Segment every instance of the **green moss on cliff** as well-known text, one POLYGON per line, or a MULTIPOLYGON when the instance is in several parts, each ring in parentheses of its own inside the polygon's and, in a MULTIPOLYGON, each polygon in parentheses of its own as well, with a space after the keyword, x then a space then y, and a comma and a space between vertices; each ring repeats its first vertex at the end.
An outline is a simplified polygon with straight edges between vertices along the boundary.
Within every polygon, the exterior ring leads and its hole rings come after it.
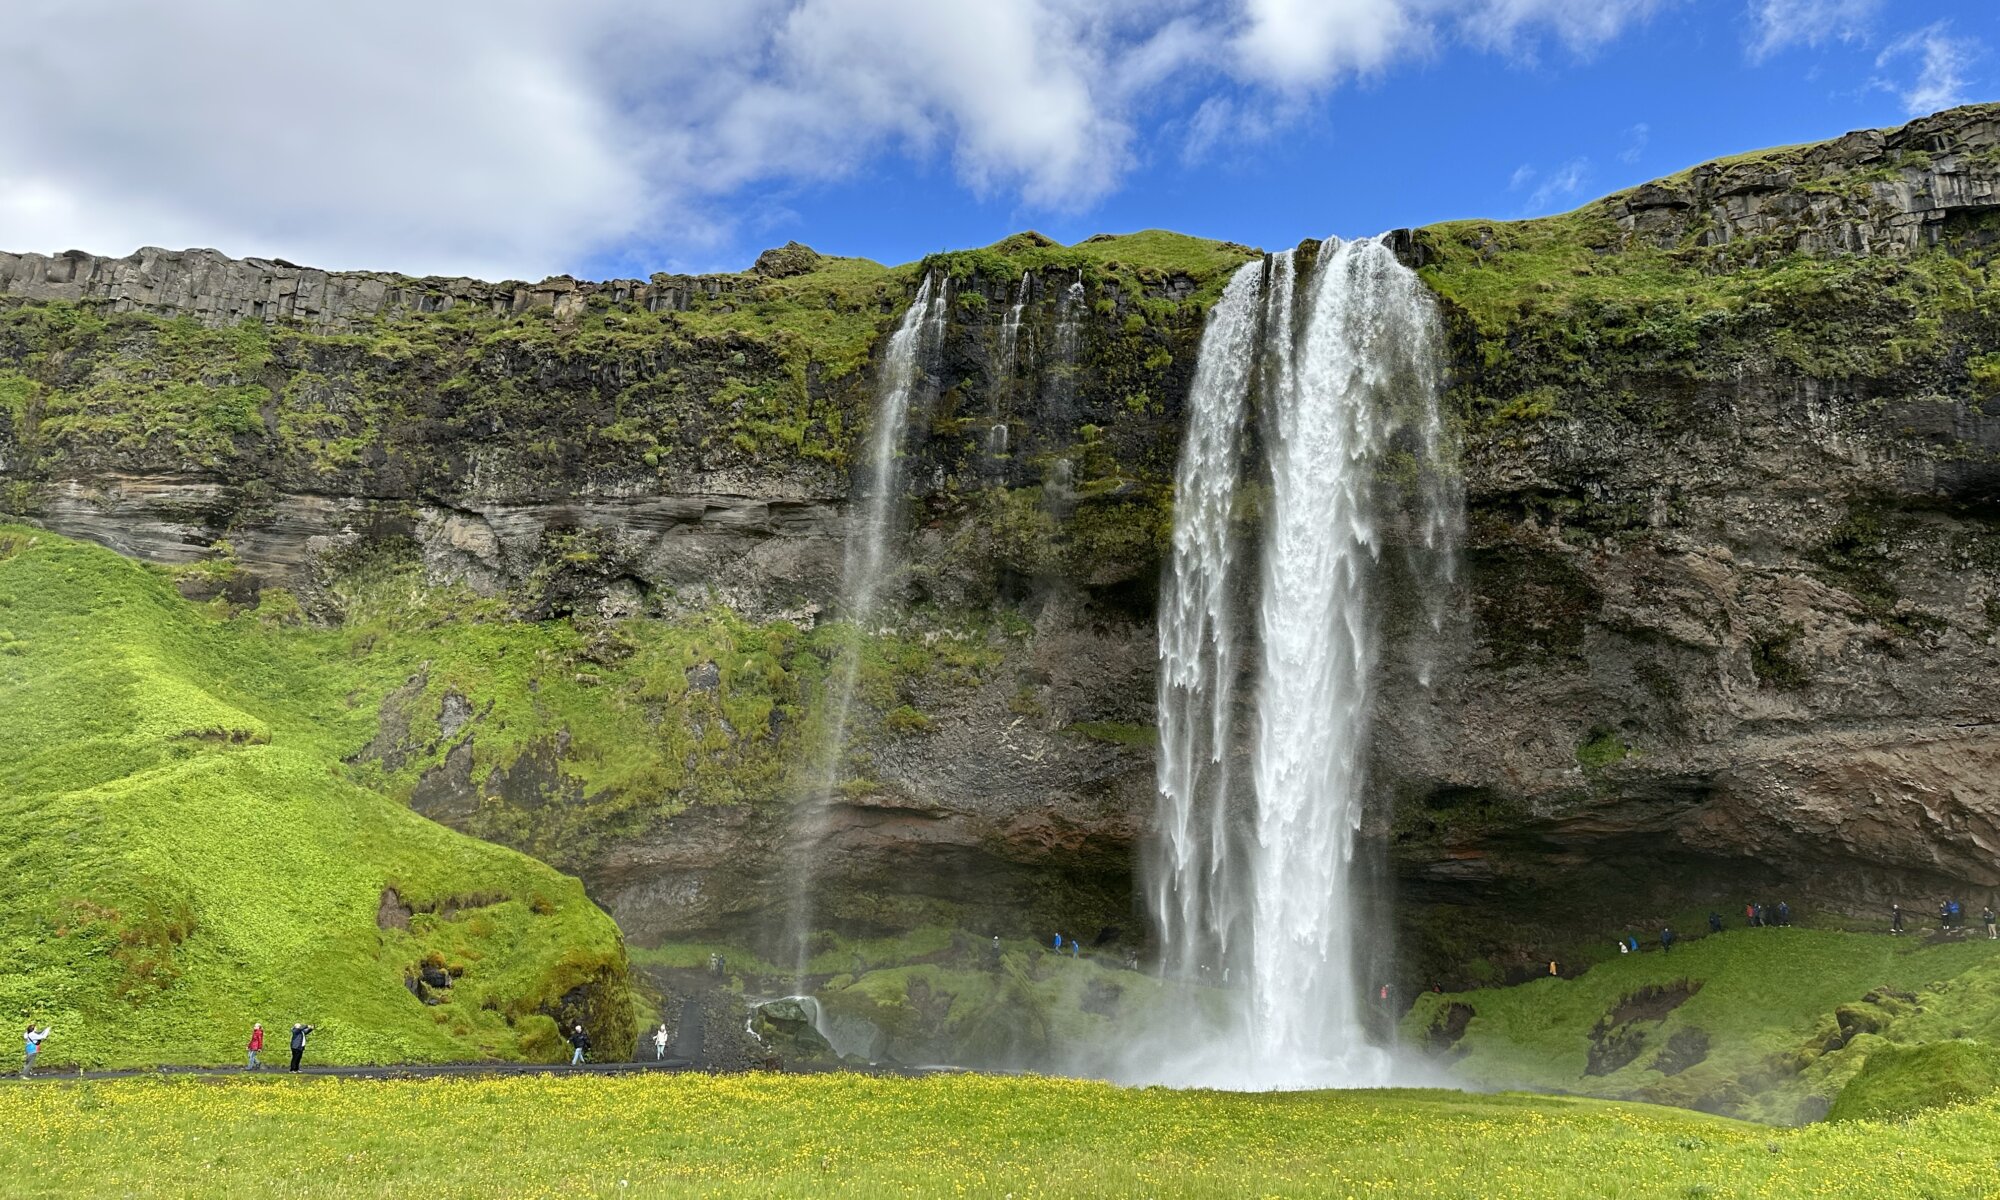
POLYGON ((920 265, 961 281, 981 280, 1009 286, 1025 273, 1078 273, 1088 293, 1101 294, 1107 286, 1116 286, 1126 295, 1135 297, 1176 277, 1192 281, 1198 295, 1212 302, 1235 269, 1258 253, 1248 247, 1159 230, 1149 230, 1125 235, 1098 235, 1071 246, 1062 246, 1032 233, 1017 234, 983 249, 947 252, 927 257, 920 265))
MULTIPOLYGON (((1458 221, 1416 231, 1421 274, 1448 304, 1467 354, 1457 387, 1465 416, 1491 431, 1558 417, 1631 420, 1655 428, 1681 427, 1701 417, 1670 385, 1671 380, 1728 382, 1750 372, 1778 372, 1831 381, 1873 380, 1916 371, 1962 391, 1983 387, 1979 358, 1966 365, 1956 347, 2000 337, 2000 294, 1986 245, 1994 222, 1990 216, 1959 224, 1943 243, 1911 254, 1843 254, 1802 250, 1797 231, 1717 238, 1695 217, 1663 235, 1621 225, 1627 192, 1562 215, 1526 221, 1458 221)), ((1810 192, 1815 184, 1866 191, 1871 181, 1830 163, 1803 167, 1799 150, 1785 149, 1744 157, 1739 167, 1766 160, 1786 186, 1810 192)), ((1660 186, 1674 190, 1687 181, 1670 179, 1660 186)))

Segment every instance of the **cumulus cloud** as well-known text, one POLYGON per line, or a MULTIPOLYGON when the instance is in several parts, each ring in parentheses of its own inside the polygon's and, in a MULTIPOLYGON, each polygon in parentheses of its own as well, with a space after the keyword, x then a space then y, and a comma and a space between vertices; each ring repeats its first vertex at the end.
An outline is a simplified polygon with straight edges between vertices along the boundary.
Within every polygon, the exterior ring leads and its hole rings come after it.
POLYGON ((1759 62, 1781 51, 1796 46, 1816 47, 1836 41, 1847 42, 1866 41, 1884 0, 1752 0, 1750 7, 1751 30, 1747 48, 1751 59, 1759 62))
POLYGON ((1968 69, 1984 54, 1984 46, 1977 38, 1952 36, 1948 22, 1940 22, 1902 36, 1888 46, 1877 59, 1877 68, 1889 68, 1915 62, 1916 74, 1903 82, 1880 80, 1877 84, 1897 94, 1908 113, 1917 117, 1967 102, 1968 69))
POLYGON ((465 22, 431 5, 358 4, 375 12, 252 3, 102 4, 23 0, 0 25, 0 60, 8 63, 8 100, 0 112, 0 241, 11 248, 129 250, 141 242, 224 246, 236 252, 354 261, 361 245, 371 257, 447 270, 495 272, 523 260, 571 251, 584 236, 618 236, 642 205, 643 183, 605 98, 587 85, 582 57, 561 50, 569 35, 550 6, 494 0, 491 19, 465 22))
POLYGON ((702 6, 678 0, 353 0, 339 5, 230 0, 14 0, 0 34, 10 93, 0 112, 0 246, 123 252, 141 244, 202 245, 327 265, 531 277, 613 249, 657 266, 697 261, 781 207, 786 188, 851 177, 887 154, 942 165, 971 192, 1043 210, 1083 210, 1118 188, 1152 135, 1179 136, 1186 159, 1273 134, 1341 84, 1459 44, 1527 56, 1542 42, 1587 52, 1673 0, 739 0, 702 6), (1192 114, 1161 126, 1162 112, 1192 114))

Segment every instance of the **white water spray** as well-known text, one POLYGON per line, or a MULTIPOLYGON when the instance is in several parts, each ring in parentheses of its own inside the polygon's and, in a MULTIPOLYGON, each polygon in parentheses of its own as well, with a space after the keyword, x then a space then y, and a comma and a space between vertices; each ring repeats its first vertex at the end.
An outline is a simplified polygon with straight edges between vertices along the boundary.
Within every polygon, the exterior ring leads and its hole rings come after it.
POLYGON ((1381 1084, 1390 1078, 1390 1055, 1367 1038, 1362 1007, 1369 982, 1358 973, 1354 840, 1366 801, 1366 767, 1380 637, 1375 585, 1384 523, 1395 520, 1433 628, 1447 610, 1460 505, 1438 403, 1436 365, 1441 349, 1433 300, 1420 282, 1379 240, 1323 243, 1301 297, 1291 253, 1241 270, 1213 312, 1202 343, 1177 494, 1173 557, 1161 610, 1159 830, 1149 894, 1170 972, 1235 985, 1188 1006, 1188 1026, 1130 1074, 1170 1082, 1258 1088, 1381 1084), (1242 586, 1232 511, 1240 466, 1234 449, 1252 391, 1270 465, 1256 624, 1261 646, 1248 800, 1231 793, 1236 695, 1230 596, 1242 586), (1391 450, 1417 459, 1417 487, 1387 482, 1383 468, 1391 450))

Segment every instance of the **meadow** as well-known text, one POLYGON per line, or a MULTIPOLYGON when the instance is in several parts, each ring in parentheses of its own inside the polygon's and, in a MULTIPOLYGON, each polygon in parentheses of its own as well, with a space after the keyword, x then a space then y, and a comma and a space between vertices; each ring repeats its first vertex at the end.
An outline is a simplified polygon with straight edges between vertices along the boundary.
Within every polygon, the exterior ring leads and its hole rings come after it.
POLYGON ((1406 1091, 1245 1094, 1122 1088, 1068 1079, 963 1075, 923 1077, 649 1074, 607 1077, 545 1075, 438 1080, 136 1078, 89 1082, 51 1081, 0 1087, 0 1174, 10 1195, 243 1196, 934 1196, 1743 1197, 1979 1197, 1993 1194, 1992 1144, 2000 1129, 2000 1102, 1944 1109, 1905 1123, 1846 1122, 1785 1131, 1680 1110, 1569 1098, 1406 1091))

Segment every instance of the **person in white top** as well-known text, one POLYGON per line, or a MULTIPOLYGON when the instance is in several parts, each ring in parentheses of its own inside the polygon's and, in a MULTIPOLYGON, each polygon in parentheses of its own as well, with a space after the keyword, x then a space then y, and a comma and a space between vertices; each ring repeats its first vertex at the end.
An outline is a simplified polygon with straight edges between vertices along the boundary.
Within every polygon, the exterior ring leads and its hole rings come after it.
POLYGON ((662 1022, 652 1037, 656 1052, 656 1061, 663 1060, 669 1037, 666 1024, 662 1022))
POLYGON ((31 1023, 27 1027, 24 1036, 24 1060, 21 1074, 24 1079, 31 1074, 41 1043, 50 1036, 51 1028, 46 1026, 37 1031, 31 1023))

